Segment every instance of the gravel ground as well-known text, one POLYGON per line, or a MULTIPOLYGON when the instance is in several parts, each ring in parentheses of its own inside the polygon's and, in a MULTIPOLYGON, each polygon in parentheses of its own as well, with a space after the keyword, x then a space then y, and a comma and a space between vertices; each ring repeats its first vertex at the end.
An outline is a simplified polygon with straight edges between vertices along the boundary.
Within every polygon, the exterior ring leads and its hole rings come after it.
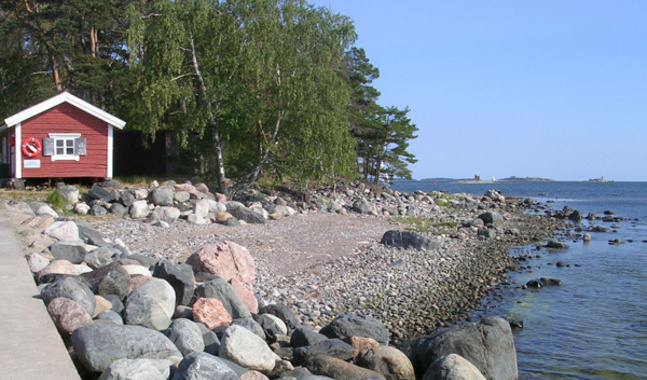
POLYGON ((545 217, 523 214, 516 208, 508 212, 496 209, 506 217, 505 227, 497 230, 497 237, 490 239, 478 238, 476 228, 460 228, 460 221, 474 218, 483 211, 483 207, 474 207, 474 199, 466 201, 470 207, 450 207, 431 217, 435 224, 451 226, 424 234, 437 245, 426 251, 386 247, 378 243, 385 231, 405 228, 389 218, 351 214, 345 215, 309 211, 276 221, 231 227, 215 224, 200 226, 192 225, 180 220, 166 228, 128 219, 89 219, 106 238, 122 240, 130 251, 180 262, 204 246, 219 241, 229 240, 246 247, 254 257, 257 273, 256 292, 263 302, 276 302, 290 305, 304 324, 321 326, 342 312, 354 312, 378 317, 390 330, 394 340, 409 338, 455 320, 475 306, 488 289, 504 278, 505 272, 515 267, 507 251, 510 247, 539 241, 558 228, 557 223, 545 217))

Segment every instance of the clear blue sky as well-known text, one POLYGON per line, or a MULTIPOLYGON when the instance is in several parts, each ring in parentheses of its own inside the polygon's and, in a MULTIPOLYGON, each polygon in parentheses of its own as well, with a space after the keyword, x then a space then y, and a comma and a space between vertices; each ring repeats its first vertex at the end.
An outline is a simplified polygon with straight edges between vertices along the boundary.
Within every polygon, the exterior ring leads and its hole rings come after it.
POLYGON ((382 93, 379 103, 384 106, 411 107, 410 117, 419 129, 418 136, 409 149, 420 161, 412 167, 414 178, 442 177, 463 178, 479 174, 482 179, 530 176, 567 180, 584 180, 601 176, 614 180, 647 181, 647 0, 633 0, 452 1, 436 0, 311 0, 310 4, 327 7, 352 19, 359 37, 355 45, 364 48, 373 65, 380 69, 380 78, 372 84, 382 93))

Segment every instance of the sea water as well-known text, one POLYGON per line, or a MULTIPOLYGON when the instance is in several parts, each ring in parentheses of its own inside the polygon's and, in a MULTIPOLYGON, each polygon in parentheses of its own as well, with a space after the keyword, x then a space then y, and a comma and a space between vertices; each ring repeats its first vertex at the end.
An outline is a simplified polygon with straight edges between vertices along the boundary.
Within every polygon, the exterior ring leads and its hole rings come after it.
POLYGON ((395 184, 393 189, 408 192, 417 190, 482 195, 489 189, 499 189, 504 196, 529 197, 542 202, 547 202, 552 209, 561 210, 565 205, 581 211, 584 216, 591 212, 601 216, 607 210, 626 220, 620 222, 582 221, 579 226, 585 231, 592 226, 598 225, 611 229, 608 233, 591 233, 593 240, 589 243, 564 237, 569 249, 550 251, 544 248, 538 250, 535 246, 512 248, 510 254, 534 257, 523 265, 531 267, 508 275, 509 285, 499 285, 494 297, 484 300, 484 306, 473 313, 474 318, 481 315, 516 316, 524 321, 524 328, 514 332, 520 379, 647 379, 647 182, 499 182, 488 184, 460 184, 437 181, 408 181, 395 184), (562 286, 529 289, 520 288, 527 281, 542 277, 551 277, 561 280, 562 286), (625 244, 610 245, 608 241, 619 239, 625 244), (564 263, 564 267, 557 267, 556 262, 564 263))

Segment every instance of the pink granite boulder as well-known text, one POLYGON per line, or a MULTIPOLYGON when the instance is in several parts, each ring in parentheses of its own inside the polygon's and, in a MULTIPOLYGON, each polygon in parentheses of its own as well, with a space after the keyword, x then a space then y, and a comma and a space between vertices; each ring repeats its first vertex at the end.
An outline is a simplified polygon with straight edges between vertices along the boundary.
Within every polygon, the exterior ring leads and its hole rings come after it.
POLYGON ((211 298, 199 298, 194 304, 192 309, 194 321, 204 324, 210 331, 218 327, 224 326, 228 326, 232 323, 232 318, 225 308, 221 301, 211 298))
POLYGON ((251 313, 258 314, 258 302, 256 298, 253 293, 252 288, 246 285, 236 278, 232 278, 227 282, 233 287, 234 291, 238 297, 251 313))
POLYGON ((78 328, 92 324, 92 317, 81 305, 76 302, 66 298, 60 297, 54 299, 48 304, 47 309, 58 330, 63 334, 69 335, 78 328))
POLYGON ((255 266, 252 257, 247 249, 233 242, 225 241, 206 246, 190 256, 186 262, 191 265, 195 273, 206 272, 211 273, 228 281, 233 278, 236 278, 245 284, 251 287, 255 281, 255 266))

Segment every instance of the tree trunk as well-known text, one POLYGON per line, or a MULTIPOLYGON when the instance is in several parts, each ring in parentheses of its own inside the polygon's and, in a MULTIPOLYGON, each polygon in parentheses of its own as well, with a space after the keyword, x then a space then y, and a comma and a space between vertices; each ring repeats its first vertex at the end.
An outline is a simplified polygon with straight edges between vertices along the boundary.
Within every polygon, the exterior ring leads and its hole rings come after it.
POLYGON ((224 164, 223 158, 221 137, 218 131, 218 123, 211 103, 209 100, 207 88, 204 79, 200 70, 195 50, 194 40, 191 33, 189 39, 191 50, 193 67, 200 84, 200 89, 202 93, 203 100, 208 110, 209 118, 209 124, 213 129, 213 147, 216 158, 216 168, 218 191, 225 194, 229 195, 229 192, 227 188, 224 164))

